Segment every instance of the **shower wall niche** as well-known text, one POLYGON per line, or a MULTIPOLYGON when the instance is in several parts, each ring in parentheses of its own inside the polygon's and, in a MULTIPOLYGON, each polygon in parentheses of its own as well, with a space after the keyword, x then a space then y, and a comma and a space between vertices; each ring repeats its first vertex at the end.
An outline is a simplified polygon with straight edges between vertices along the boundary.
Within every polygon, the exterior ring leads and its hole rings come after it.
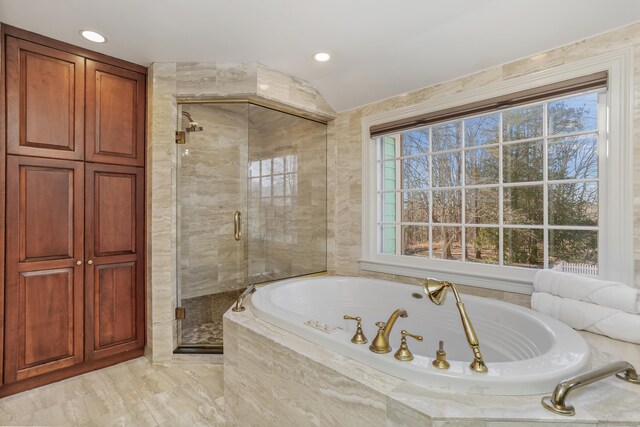
POLYGON ((187 132, 186 143, 177 149, 177 275, 179 306, 184 309, 184 319, 179 322, 179 347, 206 347, 222 350, 222 316, 248 284, 252 284, 326 271, 326 124, 246 102, 179 104, 179 130, 201 126, 203 130, 187 132))

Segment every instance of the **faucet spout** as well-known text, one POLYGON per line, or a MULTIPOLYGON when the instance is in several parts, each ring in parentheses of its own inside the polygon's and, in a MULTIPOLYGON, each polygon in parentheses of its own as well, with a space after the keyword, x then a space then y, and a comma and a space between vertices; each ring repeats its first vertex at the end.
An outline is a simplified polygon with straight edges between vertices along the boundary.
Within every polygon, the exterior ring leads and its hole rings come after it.
POLYGON ((394 311, 386 323, 384 328, 383 331, 385 335, 388 339, 394 325, 398 317, 406 318, 408 315, 406 310, 401 308, 394 311))
POLYGON ((400 308, 394 311, 386 323, 382 322, 377 322, 376 325, 379 329, 376 337, 373 341, 369 348, 372 352, 379 353, 389 353, 392 349, 389 343, 389 336, 396 321, 400 317, 406 318, 408 315, 405 309, 400 308))

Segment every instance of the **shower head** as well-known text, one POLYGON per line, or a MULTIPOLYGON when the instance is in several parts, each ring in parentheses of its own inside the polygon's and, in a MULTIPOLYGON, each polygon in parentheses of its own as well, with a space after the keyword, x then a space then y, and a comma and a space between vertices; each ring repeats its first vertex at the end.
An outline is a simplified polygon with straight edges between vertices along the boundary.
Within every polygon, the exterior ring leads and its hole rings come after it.
POLYGON ((195 121, 194 120, 191 115, 187 112, 183 111, 182 115, 186 116, 189 121, 189 126, 185 127, 186 132, 196 132, 203 131, 203 127, 199 125, 199 123, 195 121))

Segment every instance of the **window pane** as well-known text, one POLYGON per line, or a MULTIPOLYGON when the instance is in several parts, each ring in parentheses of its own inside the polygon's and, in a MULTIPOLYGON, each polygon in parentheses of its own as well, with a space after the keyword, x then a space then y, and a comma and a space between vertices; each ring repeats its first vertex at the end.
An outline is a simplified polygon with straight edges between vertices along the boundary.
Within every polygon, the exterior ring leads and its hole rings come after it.
POLYGON ((260 178, 252 178, 250 181, 250 188, 251 198, 252 200, 258 197, 260 197, 261 193, 261 187, 260 178))
POLYGON ((597 135, 591 134, 572 137, 550 140, 548 147, 548 164, 549 168, 548 175, 549 180, 591 178, 598 178, 598 162, 597 135))
POLYGON ((496 147, 467 150, 465 153, 465 182, 467 185, 486 184, 491 184, 498 183, 499 179, 499 149, 496 145, 496 147))
POLYGON ((535 186, 508 187, 503 189, 503 218, 505 224, 543 224, 543 185, 537 185, 535 186))
POLYGON ((466 209, 465 214, 465 218, 466 224, 497 224, 499 220, 499 188, 481 188, 479 189, 467 189, 465 205, 466 209))
POLYGON ((429 223, 429 196, 427 191, 412 191, 403 193, 403 199, 402 222, 420 222, 429 223))
POLYGON ((499 255, 499 228, 480 228, 472 227, 470 228, 466 228, 466 261, 491 264, 497 264, 499 255))
POLYGON ((295 155, 287 155, 285 159, 285 171, 288 173, 296 172, 297 170, 297 156, 295 155))
POLYGON ((549 185, 549 224, 556 225, 590 225, 594 226, 598 224, 598 184, 595 182, 588 182, 584 183, 560 184, 549 185))
POLYGON ((278 157, 273 159, 273 174, 280 174, 284 173, 284 157, 278 157))
POLYGON ((499 113, 464 120, 465 134, 465 147, 470 147, 498 143, 499 123, 499 113))
POLYGON ((433 144, 432 151, 441 151, 459 148, 462 146, 461 139, 462 139, 461 128, 462 128, 461 121, 455 121, 433 126, 432 131, 433 144))
POLYGON ((284 176, 282 175, 275 175, 277 176, 273 176, 273 196, 276 197, 280 197, 284 196, 284 176))
POLYGON ((390 161, 386 161, 381 163, 382 172, 381 179, 382 180, 381 187, 382 190, 396 190, 396 168, 397 162, 393 160, 390 161))
POLYGON ((462 250, 461 227, 455 227, 435 226, 433 229, 433 246, 432 251, 434 259, 440 259, 461 260, 462 254, 462 250))
POLYGON ((597 93, 591 93, 548 103, 548 131, 550 135, 562 133, 567 133, 597 129, 597 93))
POLYGON ((387 222, 396 222, 396 192, 391 193, 381 193, 382 221, 387 222))
POLYGON ((429 226, 402 226, 403 240, 403 255, 427 257, 429 256, 429 226))
POLYGON ((532 141, 534 142, 519 143, 503 147, 503 176, 504 182, 520 182, 541 181, 543 178, 543 145, 542 141, 532 141))
POLYGON ((381 237, 382 235, 381 244, 382 244, 381 253, 388 254, 396 254, 396 225, 380 225, 381 237))
POLYGON ((382 137, 381 150, 381 155, 382 159, 384 159, 396 157, 396 139, 392 137, 384 136, 386 137, 382 137))
POLYGON ((262 197, 271 197, 271 177, 269 176, 265 176, 267 177, 262 177, 262 182, 261 180, 262 188, 262 197))
POLYGON ((529 107, 516 108, 502 113, 502 139, 505 141, 514 141, 520 139, 536 138, 542 136, 542 105, 533 105, 529 107))
POLYGON ((403 170, 402 168, 403 182, 402 188, 406 189, 423 188, 429 188, 429 157, 427 156, 414 158, 406 159, 402 160, 403 170))
POLYGON ((403 133, 401 137, 402 145, 402 156, 425 154, 429 154, 429 130, 427 129, 409 131, 403 133))
POLYGON ((461 152, 450 152, 452 153, 437 154, 433 155, 433 187, 444 187, 459 186, 461 182, 460 176, 461 172, 460 166, 461 152))
POLYGON ((539 229, 504 229, 504 264, 514 266, 534 268, 543 268, 544 264, 543 234, 543 230, 539 229))
POLYGON ((461 223, 461 212, 462 208, 461 203, 461 190, 438 190, 432 192, 433 203, 432 212, 432 218, 434 223, 452 223, 456 224, 461 223))
POLYGON ((261 160, 261 175, 264 176, 271 175, 271 159, 261 160))
POLYGON ((260 176, 260 161, 252 161, 250 164, 250 177, 255 177, 260 176))
POLYGON ((573 230, 549 230, 549 268, 561 262, 572 263, 581 263, 593 265, 598 265, 598 231, 573 230))

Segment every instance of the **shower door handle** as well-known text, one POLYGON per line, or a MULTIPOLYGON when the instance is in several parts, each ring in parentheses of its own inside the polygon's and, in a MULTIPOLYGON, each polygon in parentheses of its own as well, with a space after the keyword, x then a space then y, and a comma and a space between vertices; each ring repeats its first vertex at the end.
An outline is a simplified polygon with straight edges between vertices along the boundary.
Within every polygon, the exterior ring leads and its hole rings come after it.
POLYGON ((242 236, 241 225, 241 220, 242 216, 240 211, 236 211, 234 215, 234 237, 236 241, 240 240, 242 236))

